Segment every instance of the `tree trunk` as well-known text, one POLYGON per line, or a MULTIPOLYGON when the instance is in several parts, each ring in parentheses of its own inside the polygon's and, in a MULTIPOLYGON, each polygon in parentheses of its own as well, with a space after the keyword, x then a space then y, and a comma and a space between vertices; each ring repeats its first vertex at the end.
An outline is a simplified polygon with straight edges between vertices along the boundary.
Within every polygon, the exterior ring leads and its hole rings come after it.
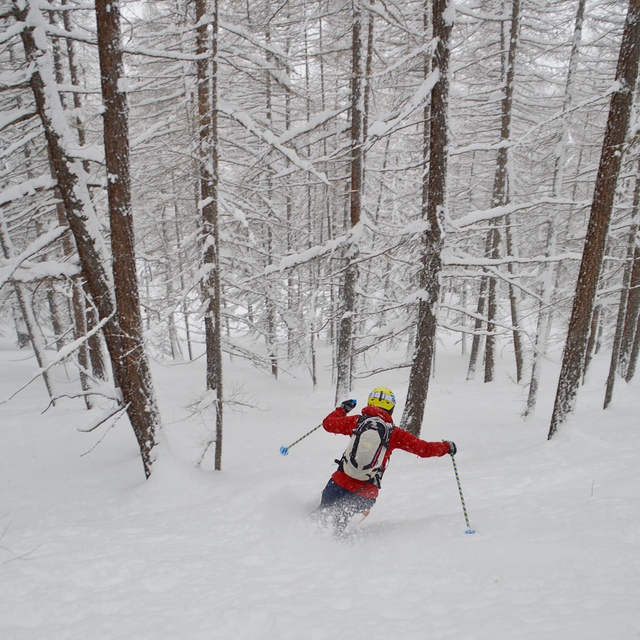
POLYGON ((633 268, 633 262, 639 223, 638 216, 640 193, 640 162, 637 169, 631 225, 629 232, 626 256, 627 263, 624 267, 616 327, 612 349, 610 367, 607 382, 603 409, 606 409, 612 401, 615 382, 616 377, 619 371, 622 342, 629 297, 629 292, 633 268))
POLYGON ((621 347, 620 366, 620 372, 627 382, 630 380, 627 377, 630 366, 631 368, 634 341, 638 324, 640 320, 640 248, 636 246, 634 252, 634 257, 631 277, 629 294, 621 347))
POLYGON ((634 376, 636 371, 638 358, 640 351, 640 317, 639 317, 636 325, 633 343, 630 356, 629 364, 625 376, 625 382, 630 383, 634 376))
MULTIPOLYGON (((544 267, 544 271, 537 325, 535 345, 531 370, 531 377, 526 408, 524 413, 525 417, 533 413, 536 405, 542 361, 547 351, 549 334, 551 329, 552 317, 551 305, 554 297, 558 269, 553 261, 549 261, 544 267)), ((556 147, 552 193, 555 198, 560 198, 562 193, 566 160, 566 152, 570 129, 570 110, 574 100, 573 96, 579 49, 581 44, 586 0, 579 0, 576 15, 575 25, 564 96, 562 126, 559 143, 556 147)), ((555 255, 557 229, 552 213, 547 222, 548 226, 545 256, 549 257, 555 255)), ((573 196, 575 201, 575 188, 573 196)))
MULTIPOLYGON (((523 378, 524 362, 524 348, 522 342, 518 290, 511 281, 508 286, 512 327, 512 335, 513 339, 516 368, 516 380, 519 384, 523 378)), ((505 216, 505 230, 506 250, 507 256, 517 257, 517 249, 514 245, 511 227, 511 216, 505 216)), ((510 276, 515 276, 514 271, 513 262, 508 262, 507 269, 510 276)))
MULTIPOLYGON (((361 214, 363 166, 363 125, 362 84, 363 80, 362 61, 362 15, 360 0, 354 0, 353 5, 351 94, 350 173, 349 206, 350 218, 349 222, 351 230, 359 223, 361 214)), ((336 403, 346 398, 351 390, 352 381, 353 339, 354 316, 356 308, 356 289, 358 278, 358 270, 354 261, 359 253, 355 243, 347 248, 345 257, 346 265, 344 275, 338 333, 336 378, 336 403)))
MULTIPOLYGON (((547 350, 552 315, 551 311, 552 293, 555 286, 556 269, 551 261, 545 265, 542 282, 541 293, 536 330, 536 338, 532 363, 530 381, 526 408, 523 415, 527 417, 534 412, 537 401, 542 362, 547 350)), ((556 240, 556 230, 553 218, 549 218, 548 223, 547 238, 545 255, 547 258, 555 254, 556 240)))
MULTIPOLYGON (((53 79, 53 65, 50 54, 45 48, 40 48, 34 36, 35 26, 29 26, 20 31, 27 61, 34 66, 29 82, 33 93, 37 112, 44 129, 49 157, 54 170, 69 225, 74 237, 83 274, 93 302, 101 320, 108 320, 104 327, 104 333, 111 356, 114 376, 117 385, 119 378, 119 361, 117 356, 120 352, 119 336, 116 324, 110 278, 105 268, 109 260, 101 237, 93 233, 100 227, 86 187, 88 176, 69 154, 65 146, 69 133, 62 118, 56 116, 63 109, 57 92, 46 85, 44 79, 53 79)), ((14 2, 14 14, 19 21, 25 22, 29 20, 32 25, 42 25, 43 21, 39 11, 28 3, 24 5, 14 2)))
POLYGON ((599 278, 622 158, 622 153, 631 114, 640 53, 640 0, 630 0, 617 68, 616 81, 619 85, 611 100, 588 227, 564 352, 560 375, 548 437, 550 440, 574 408, 578 389, 584 368, 589 327, 595 303, 599 278))
MULTIPOLYGON (((478 359, 480 352, 483 335, 482 337, 483 316, 487 297, 488 277, 482 277, 480 281, 478 296, 478 300, 476 308, 476 317, 474 323, 474 329, 467 374, 466 379, 469 381, 474 379, 477 367, 478 359)), ((491 238, 487 234, 487 245, 491 238)), ((485 246, 485 255, 487 255, 487 251, 485 246)))
MULTIPOLYGON (((176 235, 177 251, 179 263, 179 273, 180 291, 185 292, 185 276, 184 271, 186 264, 185 253, 180 229, 179 218, 179 208, 177 198, 176 184, 172 173, 172 191, 174 198, 173 204, 174 214, 174 223, 176 235)), ((182 305, 182 311, 184 319, 185 331, 189 361, 193 361, 193 352, 191 334, 191 329, 189 319, 189 304, 185 295, 182 305)))
MULTIPOLYGON (((429 224, 429 229, 422 234, 422 252, 419 277, 420 295, 414 352, 405 408, 400 425, 415 435, 420 435, 434 358, 437 323, 437 313, 440 291, 441 255, 443 243, 442 221, 446 204, 448 153, 448 120, 450 39, 453 23, 449 10, 450 6, 448 0, 433 0, 433 29, 434 39, 437 43, 434 54, 432 72, 438 72, 439 76, 431 94, 429 149, 423 148, 424 167, 429 161, 428 192, 423 191, 422 214, 429 224)), ((426 119, 424 125, 428 126, 426 119)))
POLYGON ((197 39, 197 54, 202 57, 197 62, 199 127, 200 156, 199 160, 200 178, 200 206, 202 210, 202 226, 204 277, 202 285, 205 302, 206 386, 214 395, 213 401, 215 420, 215 447, 214 462, 216 471, 221 469, 222 453, 223 402, 222 365, 221 284, 220 276, 218 190, 217 109, 217 63, 218 13, 217 0, 213 0, 211 11, 212 23, 211 43, 209 47, 208 27, 204 19, 207 15, 207 0, 196 0, 197 39), (210 57, 205 55, 210 51, 210 57))
MULTIPOLYGON (((109 376, 104 356, 103 345, 100 333, 95 333, 88 339, 88 350, 92 373, 95 378, 105 381, 108 380, 109 376)), ((86 316, 86 328, 89 333, 95 328, 99 321, 100 317, 98 311, 94 305, 92 296, 86 281, 83 277, 83 279, 80 293, 84 296, 83 304, 86 316)), ((117 388, 119 386, 117 379, 115 367, 113 367, 114 383, 117 388)))
POLYGON ((583 385, 585 380, 589 365, 592 357, 598 350, 597 343, 601 325, 601 317, 603 313, 603 309, 601 304, 596 304, 596 305, 592 313, 591 321, 589 325, 588 335, 585 360, 581 377, 583 385))
MULTIPOLYGON (((90 363, 93 376, 100 380, 107 380, 108 376, 103 356, 101 335, 97 333, 90 337, 86 346, 84 345, 80 348, 78 357, 80 366, 83 366, 82 362, 90 363)), ((77 338, 81 333, 83 325, 86 331, 90 331, 96 325, 95 312, 83 299, 83 287, 76 283, 73 290, 72 304, 74 317, 77 321, 77 338), (83 312, 86 316, 83 320, 80 316, 83 312)), ((73 95, 74 118, 75 122, 74 129, 77 133, 80 148, 86 145, 86 137, 85 126, 81 116, 83 105, 80 93, 74 90, 73 95)), ((80 87, 80 75, 77 65, 75 48, 73 39, 66 38, 67 59, 71 84, 75 87, 80 87)), ((62 16, 65 31, 71 32, 72 28, 70 16, 70 11, 63 11, 62 16)), ((89 162, 84 160, 82 164, 85 172, 89 173, 89 162)), ((60 0, 63 6, 68 5, 68 0, 60 0)), ((88 381, 84 381, 83 388, 88 385, 88 381)), ((92 402, 87 398, 88 405, 92 402)))
POLYGON ((155 457, 156 435, 161 425, 144 344, 135 257, 135 245, 131 203, 128 113, 120 33, 120 6, 111 0, 95 0, 102 89, 105 157, 111 238, 113 278, 121 345, 120 360, 120 383, 129 418, 138 442, 146 477, 150 476, 155 457))
MULTIPOLYGON (((509 203, 510 199, 508 179, 508 165, 509 161, 508 148, 504 145, 510 140, 514 86, 515 65, 518 43, 520 0, 513 0, 509 41, 508 53, 504 75, 505 80, 502 107, 500 140, 502 144, 498 150, 492 197, 492 208, 503 206, 509 203)), ((485 351, 485 383, 493 380, 495 373, 495 322, 497 314, 497 283, 496 278, 490 276, 488 291, 487 320, 487 333, 485 351)), ((491 237, 491 252, 490 257, 495 260, 499 259, 500 235, 497 221, 493 221, 490 233, 491 237)), ((514 336, 514 344, 516 348, 516 357, 520 349, 519 339, 514 336)), ((517 333, 517 323, 512 319, 514 329, 517 333)), ((521 372, 517 374, 519 381, 521 372)))
MULTIPOLYGON (((492 382, 495 374, 495 345, 496 341, 495 332, 495 323, 497 315, 497 290, 498 282, 495 276, 489 275, 487 278, 487 332, 485 342, 484 369, 484 383, 492 382)), ((498 261, 500 254, 500 232, 497 226, 498 222, 494 220, 491 223, 492 228, 488 233, 488 237, 491 249, 490 250, 489 257, 494 261, 498 261)))
MULTIPOLYGON (((13 285, 25 328, 44 381, 51 403, 55 406, 58 394, 48 368, 48 362, 44 342, 41 337, 26 285, 16 280, 13 285)), ((10 261, 15 258, 15 251, 11 242, 4 217, 0 210, 0 244, 5 260, 10 261)))

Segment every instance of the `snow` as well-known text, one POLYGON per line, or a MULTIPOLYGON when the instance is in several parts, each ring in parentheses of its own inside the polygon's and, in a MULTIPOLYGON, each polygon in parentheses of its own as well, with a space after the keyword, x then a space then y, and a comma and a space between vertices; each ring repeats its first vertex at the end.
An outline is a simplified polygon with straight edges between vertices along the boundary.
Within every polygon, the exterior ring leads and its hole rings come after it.
POLYGON ((231 105, 221 102, 218 106, 220 112, 225 114, 240 124, 248 131, 252 133, 280 152, 284 156, 295 166, 302 170, 310 173, 321 180, 324 184, 329 184, 325 175, 314 168, 313 163, 309 162, 298 155, 295 150, 284 146, 280 143, 278 137, 269 130, 261 128, 255 120, 245 111, 234 109, 231 105))
POLYGON ((26 281, 49 277, 58 277, 62 276, 73 277, 79 272, 77 265, 61 263, 50 261, 37 263, 27 261, 32 257, 53 243, 68 231, 68 227, 55 226, 41 235, 19 254, 15 256, 15 248, 7 246, 10 258, 0 258, 0 288, 10 279, 26 281))
MULTIPOLYGON (((203 390, 204 362, 153 365, 164 425, 160 454, 150 480, 145 481, 135 439, 126 419, 85 434, 78 431, 93 420, 80 400, 64 400, 43 413, 48 401, 40 380, 0 408, 0 636, 7 640, 119 639, 326 640, 338 636, 351 639, 632 640, 640 635, 640 560, 638 383, 618 383, 611 408, 601 410, 609 354, 599 354, 579 395, 576 413, 551 442, 546 441, 558 363, 546 362, 536 415, 521 420, 527 390, 511 381, 513 365, 505 348, 497 381, 488 385, 465 381, 466 361, 457 347, 440 344, 422 436, 429 440, 453 439, 458 446, 457 464, 474 535, 465 535, 466 528, 450 456, 423 460, 400 451, 394 453, 377 506, 346 542, 315 529, 308 518, 347 440, 319 429, 282 457, 278 451, 315 427, 332 408, 333 394, 328 366, 321 369, 319 390, 312 391, 308 373, 274 380, 237 359, 226 363, 227 399, 242 401, 242 413, 226 409, 222 472, 192 466, 212 428, 207 417, 189 417, 189 407, 203 390)), ((0 338, 0 397, 6 397, 32 377, 36 366, 30 355, 0 338)), ((408 372, 396 370, 356 381, 354 396, 362 406, 370 389, 382 383, 395 391, 402 412, 408 372)), ((58 386, 74 386, 72 370, 57 369, 58 386)), ((371 369, 395 354, 379 354, 371 369)))
POLYGON ((53 187, 55 182, 50 175, 45 175, 37 178, 30 179, 16 185, 13 185, 0 191, 0 205, 4 205, 14 200, 16 200, 28 194, 33 194, 37 191, 43 189, 48 189, 53 187))
POLYGON ((411 114, 424 105, 432 90, 440 78, 440 72, 437 68, 424 80, 418 89, 407 103, 401 110, 399 114, 388 120, 373 122, 369 128, 369 135, 372 137, 382 137, 389 134, 395 127, 411 114))

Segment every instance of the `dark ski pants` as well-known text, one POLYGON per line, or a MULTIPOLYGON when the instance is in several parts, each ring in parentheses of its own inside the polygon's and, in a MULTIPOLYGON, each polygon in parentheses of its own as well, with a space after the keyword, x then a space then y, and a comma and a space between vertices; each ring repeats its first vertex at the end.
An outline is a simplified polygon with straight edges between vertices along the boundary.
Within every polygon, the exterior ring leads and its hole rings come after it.
POLYGON ((364 497, 356 493, 350 492, 336 484, 331 478, 322 492, 320 505, 318 510, 323 521, 326 522, 331 519, 336 535, 340 535, 343 532, 351 518, 356 514, 365 512, 372 508, 377 499, 364 497))

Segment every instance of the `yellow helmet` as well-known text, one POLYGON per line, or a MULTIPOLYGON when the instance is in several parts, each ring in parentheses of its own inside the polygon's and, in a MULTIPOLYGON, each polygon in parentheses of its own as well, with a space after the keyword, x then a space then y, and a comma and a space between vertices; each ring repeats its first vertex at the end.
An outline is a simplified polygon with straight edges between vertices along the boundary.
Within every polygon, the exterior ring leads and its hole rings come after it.
POLYGON ((377 387, 372 390, 368 397, 368 405, 371 405, 382 408, 388 412, 392 412, 396 403, 395 395, 388 387, 377 387))

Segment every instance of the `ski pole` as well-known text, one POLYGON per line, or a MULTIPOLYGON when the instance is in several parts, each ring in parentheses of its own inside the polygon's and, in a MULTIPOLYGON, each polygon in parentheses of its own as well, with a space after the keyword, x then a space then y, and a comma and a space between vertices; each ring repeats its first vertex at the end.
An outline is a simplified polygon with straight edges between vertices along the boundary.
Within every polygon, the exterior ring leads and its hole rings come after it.
POLYGON ((319 424, 311 430, 302 436, 297 440, 288 446, 280 446, 280 453, 284 456, 288 455, 289 449, 314 432, 318 429, 322 427, 322 424, 319 424))
POLYGON ((455 459, 454 455, 451 453, 451 457, 458 487, 464 515, 467 527, 465 534, 475 534, 476 532, 471 528, 463 494, 460 480, 455 459))

